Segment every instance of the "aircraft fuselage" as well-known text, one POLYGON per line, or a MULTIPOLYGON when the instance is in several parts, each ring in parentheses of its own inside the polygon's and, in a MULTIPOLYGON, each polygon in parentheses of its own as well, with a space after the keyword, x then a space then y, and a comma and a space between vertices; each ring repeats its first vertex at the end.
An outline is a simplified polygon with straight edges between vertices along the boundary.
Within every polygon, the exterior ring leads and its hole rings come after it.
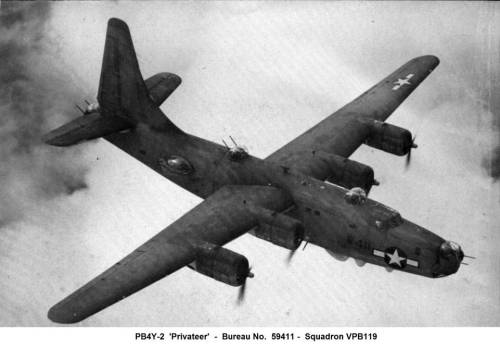
POLYGON ((345 255, 367 262, 429 277, 445 276, 457 272, 461 258, 455 254, 444 255, 441 250, 445 240, 437 235, 411 222, 401 218, 397 226, 388 228, 376 225, 382 220, 398 213, 393 210, 371 199, 362 204, 356 205, 350 204, 344 199, 347 189, 315 179, 274 163, 251 156, 238 160, 230 159, 227 147, 190 135, 155 130, 140 122, 135 128, 123 133, 116 133, 106 137, 107 140, 173 182, 202 198, 206 198, 222 187, 228 185, 269 185, 285 190, 294 201, 296 208, 287 214, 300 220, 304 223, 307 241, 327 249, 337 254, 345 255), (188 161, 191 168, 184 173, 173 170, 167 166, 168 159, 177 158, 188 161))

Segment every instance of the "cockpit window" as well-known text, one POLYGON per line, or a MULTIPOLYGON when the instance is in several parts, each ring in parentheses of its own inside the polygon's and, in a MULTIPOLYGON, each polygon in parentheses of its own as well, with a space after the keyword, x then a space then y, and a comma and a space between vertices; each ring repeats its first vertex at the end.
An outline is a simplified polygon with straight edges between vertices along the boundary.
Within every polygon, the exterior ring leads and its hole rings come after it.
POLYGON ((378 204, 373 210, 376 219, 375 224, 379 230, 384 230, 394 228, 402 224, 403 220, 399 212, 391 208, 378 203, 378 204))
POLYGON ((173 155, 166 159, 162 158, 159 161, 160 165, 163 170, 185 175, 191 174, 194 170, 193 166, 189 162, 189 161, 182 157, 173 155))

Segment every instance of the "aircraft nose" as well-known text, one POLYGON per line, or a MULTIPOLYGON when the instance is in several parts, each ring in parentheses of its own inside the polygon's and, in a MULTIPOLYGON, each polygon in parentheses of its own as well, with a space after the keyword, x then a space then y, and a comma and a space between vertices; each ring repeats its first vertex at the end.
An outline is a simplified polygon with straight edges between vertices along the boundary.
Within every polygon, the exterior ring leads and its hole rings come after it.
POLYGON ((457 272, 464 257, 463 249, 457 243, 449 241, 445 241, 439 246, 440 267, 437 273, 437 277, 443 276, 447 276, 457 272))

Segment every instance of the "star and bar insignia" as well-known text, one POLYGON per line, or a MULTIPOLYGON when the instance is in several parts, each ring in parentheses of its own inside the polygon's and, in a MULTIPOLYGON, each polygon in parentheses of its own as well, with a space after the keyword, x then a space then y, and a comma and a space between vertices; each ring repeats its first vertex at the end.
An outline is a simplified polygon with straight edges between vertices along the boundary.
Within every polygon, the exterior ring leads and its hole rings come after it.
POLYGON ((410 80, 414 75, 415 74, 408 74, 404 79, 398 78, 398 80, 393 83, 394 85, 392 89, 393 90, 397 90, 403 86, 404 85, 411 85, 410 80))
POLYGON ((407 256, 404 251, 396 247, 389 247, 384 251, 373 249, 373 255, 383 258, 387 265, 391 266, 390 267, 402 269, 409 265, 418 268, 419 266, 419 261, 407 258, 407 256))

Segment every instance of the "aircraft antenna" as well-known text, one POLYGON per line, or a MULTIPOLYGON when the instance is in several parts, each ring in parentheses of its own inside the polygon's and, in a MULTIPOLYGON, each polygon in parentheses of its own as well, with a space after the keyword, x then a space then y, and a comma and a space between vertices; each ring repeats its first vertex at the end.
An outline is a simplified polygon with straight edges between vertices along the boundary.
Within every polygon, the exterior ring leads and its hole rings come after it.
POLYGON ((84 102, 85 101, 87 105, 90 105, 89 100, 88 102, 85 98, 84 102))
POLYGON ((230 149, 226 142, 225 142, 223 138, 222 141, 225 146, 228 150, 230 149))
POLYGON ((77 105, 79 104, 75 104, 75 107, 83 114, 85 114, 84 110, 79 106, 77 105))
POLYGON ((476 259, 476 257, 465 255, 463 256, 465 257, 473 259, 476 259))

